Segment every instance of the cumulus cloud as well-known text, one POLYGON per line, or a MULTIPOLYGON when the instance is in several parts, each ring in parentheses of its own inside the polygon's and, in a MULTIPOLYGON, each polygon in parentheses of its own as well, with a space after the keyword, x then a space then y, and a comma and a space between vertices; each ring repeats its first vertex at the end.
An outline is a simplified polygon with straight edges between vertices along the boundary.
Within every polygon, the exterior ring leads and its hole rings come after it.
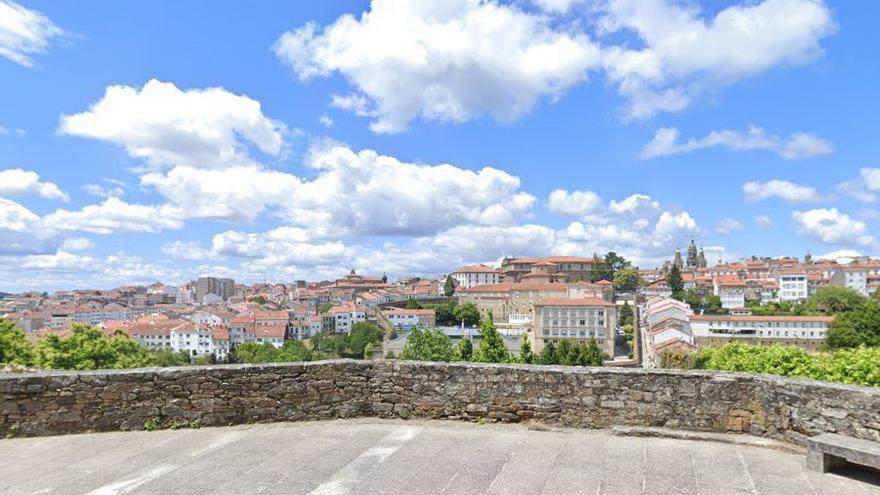
MULTIPOLYGON (((830 10, 821 0, 768 0, 732 5, 709 18, 692 4, 665 0, 601 0, 577 11, 586 17, 571 23, 558 22, 560 15, 567 15, 580 0, 534 0, 538 13, 494 0, 453 0, 442 2, 415 0, 373 0, 368 11, 356 17, 347 13, 325 27, 310 23, 283 34, 274 45, 275 54, 303 80, 339 73, 354 87, 350 94, 333 96, 332 105, 372 119, 371 128, 377 132, 401 132, 414 119, 462 122, 489 115, 505 123, 531 111, 541 99, 556 100, 574 86, 585 82, 591 72, 602 72, 628 102, 626 115, 640 119, 660 112, 683 110, 702 94, 778 67, 808 63, 822 54, 820 41, 837 29, 830 10)), ((807 149, 821 142, 794 143, 796 149, 807 149)))
POLYGON ((322 114, 319 118, 319 123, 320 123, 325 127, 332 127, 334 124, 334 120, 326 114, 322 114))
POLYGON ((880 192, 880 168, 875 168, 865 167, 860 170, 859 177, 853 180, 843 182, 837 186, 837 190, 841 193, 851 196, 862 202, 873 202, 877 200, 877 193, 880 192))
POLYGON ((719 234, 726 235, 743 229, 743 224, 739 221, 735 219, 731 218, 724 218, 719 220, 714 230, 719 234))
POLYGON ((754 181, 748 182, 743 185, 743 192, 747 201, 760 201, 775 198, 794 203, 805 203, 823 201, 822 197, 815 188, 794 183, 789 181, 781 180, 771 180, 766 182, 760 182, 754 181))
POLYGON ((283 151, 286 129, 283 124, 265 116, 258 101, 217 88, 181 90, 172 83, 150 80, 141 88, 126 86, 109 86, 103 97, 86 112, 61 117, 59 132, 68 135, 104 140, 124 147, 131 156, 142 159, 152 167, 183 166, 202 168, 220 168, 253 164, 248 152, 248 144, 269 155, 277 156, 283 151))
POLYGON ((64 192, 54 183, 41 181, 39 176, 36 172, 19 169, 7 169, 5 170, 0 170, 0 195, 8 195, 6 196, 32 194, 48 199, 58 199, 66 202, 70 200, 69 195, 64 192))
POLYGON ((587 35, 555 27, 546 16, 528 13, 515 6, 492 1, 462 0, 431 2, 420 0, 373 0, 369 10, 357 18, 347 13, 323 29, 312 22, 282 35, 273 46, 277 56, 292 68, 301 81, 338 72, 355 86, 357 92, 334 100, 335 106, 373 117, 371 127, 375 132, 392 133, 403 131, 412 119, 461 122, 488 115, 502 122, 511 121, 528 112, 543 98, 553 99, 587 78, 587 71, 600 63, 600 51, 587 35))
POLYGON ((595 193, 591 191, 569 191, 562 189, 556 189, 549 195, 547 206, 550 211, 557 214, 575 217, 580 217, 596 211, 603 205, 601 198, 595 193))
POLYGON ((746 133, 732 130, 713 131, 703 138, 692 138, 685 142, 679 142, 680 132, 674 128, 661 128, 656 131, 653 139, 645 146, 640 155, 641 159, 650 159, 665 156, 689 153, 696 150, 714 147, 723 147, 736 151, 756 150, 771 151, 788 160, 800 159, 832 153, 833 148, 829 142, 812 134, 794 133, 787 137, 769 134, 761 127, 751 126, 746 133))
POLYGON ((345 146, 335 145, 313 149, 308 165, 318 173, 314 180, 303 183, 296 191, 295 200, 287 212, 292 222, 303 225, 326 225, 357 234, 418 236, 437 232, 462 224, 497 225, 512 224, 529 212, 535 201, 535 197, 521 190, 521 179, 496 168, 488 167, 475 171, 460 168, 450 164, 425 165, 403 162, 394 157, 380 154, 372 150, 355 151, 345 146))
POLYGON ((124 182, 114 179, 103 178, 102 180, 105 184, 87 184, 83 186, 83 190, 90 195, 99 197, 105 199, 111 197, 119 197, 124 196, 127 186, 124 182))
POLYGON ((872 248, 876 245, 875 238, 868 232, 866 224, 847 215, 834 208, 819 208, 806 211, 794 211, 792 216, 796 223, 798 230, 801 234, 812 238, 824 243, 872 248))
POLYGON ((76 231, 100 234, 109 234, 119 232, 141 232, 154 233, 166 229, 180 229, 183 225, 180 212, 177 208, 167 205, 148 205, 130 204, 118 198, 111 197, 99 204, 85 206, 79 210, 74 211, 61 209, 45 216, 42 220, 42 224, 46 228, 58 231, 76 231))
POLYGON ((63 35, 64 31, 53 23, 50 19, 40 12, 28 9, 10 0, 0 0, 0 55, 22 66, 31 67, 34 63, 33 56, 45 53, 53 40, 63 35))
POLYGON ((599 3, 599 31, 606 34, 630 33, 639 37, 643 47, 611 46, 604 50, 604 63, 609 80, 617 84, 619 93, 630 100, 628 114, 635 118, 644 118, 659 112, 680 110, 688 106, 694 98, 706 92, 764 72, 775 67, 808 63, 822 54, 820 40, 837 30, 831 11, 821 0, 769 0, 736 4, 721 10, 713 17, 704 16, 696 4, 666 0, 606 0, 599 3))

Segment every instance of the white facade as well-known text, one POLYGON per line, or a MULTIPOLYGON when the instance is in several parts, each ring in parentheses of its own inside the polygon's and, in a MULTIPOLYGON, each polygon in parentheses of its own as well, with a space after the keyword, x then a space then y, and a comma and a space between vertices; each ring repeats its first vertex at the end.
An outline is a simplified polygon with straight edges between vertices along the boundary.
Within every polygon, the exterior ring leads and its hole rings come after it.
POLYGON ((720 316, 700 315, 691 318, 691 327, 695 337, 700 338, 720 337, 741 339, 746 343, 751 340, 778 340, 782 341, 791 339, 812 340, 818 343, 824 340, 831 318, 827 317, 751 316, 720 316))
POLYGON ((481 285, 492 284, 496 284, 500 282, 500 273, 496 270, 492 268, 484 266, 478 266, 474 267, 464 267, 451 274, 452 278, 458 282, 458 287, 464 288, 468 288, 481 285))
POLYGON ((779 285, 779 301, 803 301, 809 297, 808 290, 808 277, 806 273, 800 273, 798 274, 779 274, 777 278, 779 285))

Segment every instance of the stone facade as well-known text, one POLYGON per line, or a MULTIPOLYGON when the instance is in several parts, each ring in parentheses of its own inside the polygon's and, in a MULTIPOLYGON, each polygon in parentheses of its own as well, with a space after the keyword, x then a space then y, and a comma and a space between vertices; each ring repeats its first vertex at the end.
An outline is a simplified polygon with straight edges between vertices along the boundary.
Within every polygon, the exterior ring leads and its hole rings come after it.
POLYGON ((688 430, 746 433, 803 444, 809 436, 829 432, 880 442, 880 389, 849 386, 768 376, 696 371, 651 370, 480 364, 337 360, 320 362, 267 365, 238 365, 86 372, 54 372, 0 375, 0 436, 30 436, 99 431, 143 429, 148 421, 165 427, 187 425, 214 426, 254 422, 293 421, 356 417, 410 417, 517 422, 527 420, 570 427, 603 428, 619 425, 664 427, 688 430))

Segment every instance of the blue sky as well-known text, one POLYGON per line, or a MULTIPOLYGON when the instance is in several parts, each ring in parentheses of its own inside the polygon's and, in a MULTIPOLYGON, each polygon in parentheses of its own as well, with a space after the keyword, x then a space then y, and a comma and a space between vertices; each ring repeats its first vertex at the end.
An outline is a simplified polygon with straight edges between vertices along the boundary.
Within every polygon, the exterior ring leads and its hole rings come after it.
POLYGON ((100 287, 163 280, 176 283, 201 274, 230 275, 245 281, 335 278, 350 268, 393 276, 442 274, 462 263, 492 262, 506 255, 562 254, 585 255, 614 249, 644 266, 656 265, 693 237, 706 246, 711 261, 753 255, 821 254, 841 250, 875 254, 880 166, 876 148, 880 43, 870 20, 880 17, 880 5, 870 1, 777 0, 680 2, 675 0, 391 1, 256 2, 0 2, 0 290, 100 287))

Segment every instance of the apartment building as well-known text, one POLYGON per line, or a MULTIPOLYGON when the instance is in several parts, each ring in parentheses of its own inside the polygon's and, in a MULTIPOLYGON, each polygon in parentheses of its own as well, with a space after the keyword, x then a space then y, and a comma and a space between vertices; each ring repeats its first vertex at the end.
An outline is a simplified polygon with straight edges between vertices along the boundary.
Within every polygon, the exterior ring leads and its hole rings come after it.
POLYGON ((725 275, 723 276, 716 276, 713 281, 714 285, 714 294, 720 298, 722 307, 726 309, 741 308, 745 306, 745 295, 746 285, 744 281, 738 277, 734 276, 725 275))
POLYGON ((774 273, 774 277, 778 281, 779 287, 779 301, 801 302, 805 300, 810 296, 809 285, 809 277, 807 271, 801 267, 794 266, 777 269, 774 273))
POLYGON ((195 283, 195 302, 201 304, 205 304, 207 295, 212 294, 223 301, 230 299, 235 293, 235 282, 232 278, 199 277, 195 283))
POLYGON ((755 345, 767 345, 776 344, 797 346, 811 352, 816 351, 824 341, 828 326, 834 317, 824 316, 764 316, 742 315, 738 316, 728 315, 695 315, 690 318, 695 341, 698 346, 714 346, 737 342, 755 345))
POLYGON ((493 284, 499 283, 501 278, 501 272, 494 268, 484 265, 461 266, 450 275, 457 283, 457 287, 462 288, 468 288, 480 285, 493 284))
POLYGON ((617 317, 616 307, 613 303, 597 297, 591 298, 552 298, 542 299, 534 304, 535 317, 533 322, 532 343, 535 352, 541 352, 548 342, 558 343, 563 339, 578 341, 588 341, 592 337, 608 356, 614 356, 614 345, 617 317))
POLYGON ((328 326, 337 333, 350 333, 352 327, 355 323, 365 321, 366 319, 366 311, 364 306, 360 306, 353 303, 345 303, 332 307, 324 316, 330 320, 328 326))
POLYGON ((690 326, 690 322, 693 312, 689 305, 667 296, 654 296, 647 299, 640 312, 640 322, 639 326, 643 348, 643 363, 645 367, 652 368, 659 365, 663 353, 675 351, 682 352, 690 352, 695 350, 694 336, 690 326))
POLYGON ((870 268, 860 265, 848 266, 838 269, 830 278, 830 284, 836 286, 849 288, 858 292, 862 295, 866 297, 870 294, 868 283, 870 275, 870 268))

